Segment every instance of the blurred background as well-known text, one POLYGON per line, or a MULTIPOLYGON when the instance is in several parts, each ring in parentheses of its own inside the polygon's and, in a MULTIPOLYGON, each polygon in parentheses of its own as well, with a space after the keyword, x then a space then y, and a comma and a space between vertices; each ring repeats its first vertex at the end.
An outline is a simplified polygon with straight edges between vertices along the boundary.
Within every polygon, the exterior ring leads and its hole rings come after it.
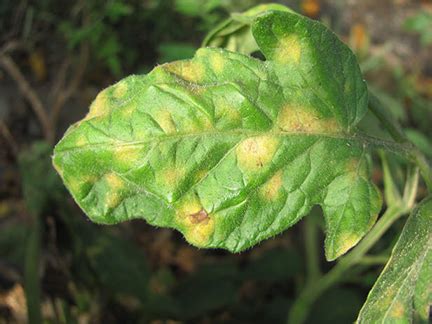
MULTIPOLYGON (((216 250, 200 250, 188 245, 179 233, 165 229, 156 229, 139 220, 114 226, 98 226, 89 222, 67 193, 51 166, 50 157, 52 146, 62 135, 68 126, 85 116, 89 105, 99 91, 127 75, 147 73, 157 64, 192 57, 207 32, 233 12, 238 12, 267 1, 249 0, 88 0, 84 1, 48 0, 1 0, 0 5, 0 323, 26 323, 28 314, 33 322, 66 323, 284 323, 291 304, 305 282, 303 221, 284 233, 246 252, 235 255, 216 250)), ((409 137, 432 159, 432 2, 425 0, 287 0, 278 1, 311 18, 320 20, 338 34, 356 53, 370 89, 390 109, 392 114, 405 128, 409 137)), ((399 222, 391 229, 375 248, 383 257, 372 264, 356 266, 355 273, 330 290, 317 302, 308 318, 308 323, 348 323, 354 321, 367 293, 381 270, 403 224, 399 222)), ((323 271, 333 266, 323 258, 323 231, 319 232, 318 247, 323 271)), ((322 228, 324 224, 319 209, 308 216, 322 228)), ((372 174, 376 183, 382 183, 382 171, 377 167, 372 174)))

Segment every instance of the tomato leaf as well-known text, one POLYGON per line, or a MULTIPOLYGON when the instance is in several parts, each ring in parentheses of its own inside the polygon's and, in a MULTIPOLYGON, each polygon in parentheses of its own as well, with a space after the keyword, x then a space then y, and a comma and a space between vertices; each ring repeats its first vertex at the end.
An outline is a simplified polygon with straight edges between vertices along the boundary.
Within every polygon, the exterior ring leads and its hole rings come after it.
POLYGON ((359 315, 358 323, 381 323, 394 322, 409 323, 412 319, 417 317, 420 322, 427 323, 432 302, 432 197, 428 197, 411 214, 394 248, 390 259, 371 291, 359 315))
POLYGON ((297 222, 317 204, 324 210, 327 234, 325 245, 327 260, 333 260, 355 245, 373 225, 381 206, 381 195, 369 178, 368 140, 356 133, 356 126, 367 111, 367 88, 353 54, 336 36, 320 23, 293 13, 267 10, 252 21, 253 37, 268 60, 264 62, 242 54, 214 48, 200 48, 193 59, 165 64, 157 67, 147 75, 129 77, 102 91, 91 105, 89 114, 81 121, 71 127, 55 148, 53 160, 56 168, 78 204, 95 223, 112 224, 141 217, 153 225, 179 229, 190 243, 200 247, 228 249, 233 252, 239 252, 283 231, 297 222))
POLYGON ((242 13, 232 13, 229 18, 226 19, 208 33, 202 44, 203 47, 221 47, 233 51, 245 54, 251 54, 256 51, 260 50, 251 32, 251 26, 256 16, 266 11, 272 10, 287 11, 293 13, 288 7, 278 4, 269 3, 271 4, 264 4, 258 5, 242 13))

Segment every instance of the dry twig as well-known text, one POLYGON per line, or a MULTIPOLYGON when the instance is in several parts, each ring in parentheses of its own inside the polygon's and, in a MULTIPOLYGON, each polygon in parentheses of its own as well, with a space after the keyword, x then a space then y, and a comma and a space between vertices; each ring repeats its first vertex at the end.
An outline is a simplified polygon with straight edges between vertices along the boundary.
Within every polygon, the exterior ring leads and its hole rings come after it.
POLYGON ((22 73, 19 68, 15 63, 10 56, 6 54, 2 54, 0 57, 0 66, 3 67, 10 76, 17 84, 24 97, 25 97, 30 104, 40 123, 45 137, 48 142, 52 143, 54 139, 54 134, 52 126, 48 114, 43 105, 42 102, 36 92, 31 86, 22 73))

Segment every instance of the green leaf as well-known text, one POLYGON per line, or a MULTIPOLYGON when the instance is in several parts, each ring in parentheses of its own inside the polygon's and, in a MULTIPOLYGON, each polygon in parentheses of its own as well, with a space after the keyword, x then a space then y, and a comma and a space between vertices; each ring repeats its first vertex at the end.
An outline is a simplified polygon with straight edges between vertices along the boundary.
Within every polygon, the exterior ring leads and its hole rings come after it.
POLYGON ((174 3, 175 10, 184 15, 193 17, 202 16, 209 13, 213 10, 220 6, 222 1, 220 0, 209 0, 205 1, 199 0, 175 0, 174 3))
POLYGON ((427 323, 432 300, 432 196, 425 200, 413 211, 406 224, 399 239, 394 248, 390 259, 371 291, 358 317, 358 323, 381 323, 394 322, 407 323, 412 322, 414 312, 421 322, 427 323))
POLYGON ((417 32, 420 36, 420 39, 423 46, 426 46, 432 44, 432 36, 430 32, 429 32, 432 27, 432 13, 425 11, 421 11, 413 16, 409 18, 405 21, 405 28, 409 31, 417 32))
POLYGON ((148 292, 147 287, 150 274, 145 255, 135 245, 128 241, 107 234, 103 235, 99 235, 89 245, 85 252, 95 273, 97 273, 97 279, 104 288, 110 291, 114 294, 126 294, 137 297, 142 301, 146 300, 148 292))
POLYGON ((197 272, 184 280, 177 286, 173 294, 179 306, 180 313, 176 315, 182 319, 191 319, 210 312, 235 303, 237 298, 236 294, 239 284, 236 280, 237 273, 237 269, 228 264, 218 265, 213 264, 201 267, 197 272))
POLYGON ((279 4, 261 4, 242 13, 234 13, 228 18, 208 33, 203 42, 202 46, 215 47, 222 47, 228 50, 234 51, 245 54, 250 54, 259 50, 259 48, 251 32, 251 26, 256 16, 266 11, 272 10, 287 11, 293 13, 289 8, 279 4))
POLYGON ((352 289, 335 287, 324 294, 319 298, 310 312, 306 324, 322 324, 345 323, 353 323, 362 304, 362 299, 357 289, 352 289))
POLYGON ((22 184, 23 195, 27 208, 35 217, 40 215, 46 210, 52 207, 52 202, 56 200, 61 200, 63 192, 61 191, 62 185, 58 175, 53 172, 50 160, 50 155, 52 148, 49 144, 39 141, 33 144, 30 149, 23 151, 19 156, 19 166, 22 184))
POLYGON ((196 50, 196 47, 186 43, 181 43, 167 42, 160 44, 158 49, 159 55, 159 60, 158 58, 159 63, 164 63, 175 60, 183 59, 187 59, 192 58, 196 50))
POLYGON ((367 111, 367 89, 353 54, 337 37, 321 24, 296 14, 278 11, 268 11, 256 18, 252 24, 253 36, 267 59, 265 63, 249 56, 220 49, 200 48, 193 59, 161 65, 145 76, 131 76, 102 91, 91 105, 89 114, 81 121, 71 127, 55 148, 53 162, 76 201, 95 223, 112 224, 141 217, 156 226, 177 228, 190 243, 200 247, 228 249, 233 252, 239 252, 281 232, 296 223, 316 205, 321 205, 325 215, 327 235, 325 245, 327 259, 333 260, 355 245, 373 225, 381 206, 380 193, 369 179, 368 144, 366 138, 356 135, 356 126, 367 111))

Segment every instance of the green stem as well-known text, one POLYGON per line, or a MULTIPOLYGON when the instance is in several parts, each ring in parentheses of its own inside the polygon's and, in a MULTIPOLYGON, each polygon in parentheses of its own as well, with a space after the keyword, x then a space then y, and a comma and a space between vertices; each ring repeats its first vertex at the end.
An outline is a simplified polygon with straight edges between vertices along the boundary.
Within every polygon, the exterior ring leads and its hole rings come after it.
POLYGON ((341 280, 346 270, 359 263, 361 259, 395 221, 406 212, 406 209, 399 206, 388 207, 386 211, 376 224, 360 243, 346 256, 341 258, 341 260, 327 273, 315 281, 308 283, 299 296, 290 310, 288 323, 296 324, 300 324, 304 322, 314 302, 329 288, 341 280))
POLYGON ((429 192, 432 193, 432 170, 424 155, 417 149, 416 148, 413 152, 413 158, 420 171, 420 172, 429 192))
POLYGON ((366 256, 363 256, 359 263, 359 264, 364 265, 382 265, 387 263, 389 258, 389 256, 388 255, 384 255, 372 256, 364 255, 366 256))
POLYGON ((315 218, 313 216, 315 215, 309 215, 309 217, 306 217, 304 223, 304 230, 305 244, 307 267, 307 281, 312 282, 319 278, 321 274, 319 264, 319 255, 317 238, 318 236, 318 230, 315 218))
MULTIPOLYGON (((395 141, 400 144, 401 152, 404 155, 415 164, 419 167, 422 176, 429 192, 432 192, 432 169, 424 155, 413 145, 412 145, 398 125, 396 121, 392 120, 391 116, 387 113, 387 109, 382 104, 377 97, 370 93, 369 94, 369 107, 372 112, 387 130, 395 141)), ((397 151, 398 148, 392 144, 387 147, 390 151, 397 151)), ((378 144, 385 148, 382 143, 378 144)))
POLYGON ((404 143, 409 142, 407 138, 400 127, 395 120, 392 120, 392 118, 387 111, 387 110, 382 104, 376 96, 369 92, 369 107, 372 112, 383 125, 387 130, 395 141, 400 143, 404 143))

